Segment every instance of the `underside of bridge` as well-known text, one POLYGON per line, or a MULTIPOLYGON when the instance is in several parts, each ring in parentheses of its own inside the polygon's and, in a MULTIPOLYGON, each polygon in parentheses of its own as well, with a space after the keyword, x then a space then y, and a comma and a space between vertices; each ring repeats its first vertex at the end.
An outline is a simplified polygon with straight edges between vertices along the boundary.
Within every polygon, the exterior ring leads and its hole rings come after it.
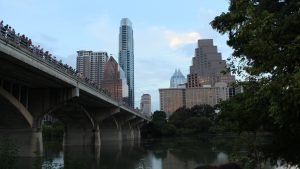
POLYGON ((0 42, 0 137, 8 137, 12 139, 19 149, 19 156, 38 156, 43 155, 43 146, 41 126, 43 118, 45 114, 50 114, 64 123, 65 130, 63 146, 86 146, 99 147, 101 142, 110 141, 119 141, 140 139, 140 125, 144 123, 145 119, 131 110, 125 108, 121 106, 116 102, 96 89, 75 78, 71 75, 48 63, 43 59, 32 56, 16 47, 0 42))
POLYGON ((0 86, 0 136, 4 137, 8 137, 13 140, 18 147, 20 156, 39 156, 43 154, 43 147, 41 125, 41 121, 44 115, 49 113, 64 124, 65 130, 63 145, 66 146, 79 146, 100 147, 101 142, 118 141, 121 147, 122 141, 129 140, 136 140, 140 139, 140 134, 139 125, 144 122, 144 120, 119 108, 96 106, 91 106, 83 101, 82 102, 80 97, 74 96, 71 95, 72 91, 57 89, 33 89, 27 88, 27 92, 19 91, 14 91, 22 88, 8 87, 11 85, 18 85, 1 80, 0 82, 5 85, 0 86), (15 95, 14 93, 25 94, 26 96, 15 95))

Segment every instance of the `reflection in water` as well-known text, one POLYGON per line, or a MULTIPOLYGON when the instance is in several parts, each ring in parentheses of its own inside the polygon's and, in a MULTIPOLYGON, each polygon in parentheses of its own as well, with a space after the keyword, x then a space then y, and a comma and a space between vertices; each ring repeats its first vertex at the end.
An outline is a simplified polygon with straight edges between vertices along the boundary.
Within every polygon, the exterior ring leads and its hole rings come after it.
POLYGON ((221 165, 229 162, 228 157, 228 155, 222 152, 219 152, 217 156, 216 163, 217 165, 221 165))
MULTIPOLYGON (((216 166, 233 161, 254 161, 260 163, 259 167, 263 169, 275 169, 274 165, 260 161, 256 161, 255 158, 250 158, 246 155, 253 154, 259 155, 261 154, 254 151, 249 151, 249 145, 245 144, 245 140, 235 137, 230 138, 216 137, 213 139, 202 139, 198 140, 188 139, 169 139, 145 141, 141 143, 132 141, 122 142, 105 142, 101 143, 101 147, 87 147, 75 146, 62 147, 60 143, 48 144, 50 143, 45 144, 45 150, 43 159, 21 159, 18 161, 17 168, 28 169, 34 168, 39 169, 63 169, 134 169, 193 169, 200 166, 205 166, 207 165, 216 166)), ((251 166, 254 163, 249 163, 246 167, 251 168, 255 168, 255 165, 251 166)), ((287 168, 287 165, 282 165, 283 168, 287 168)))

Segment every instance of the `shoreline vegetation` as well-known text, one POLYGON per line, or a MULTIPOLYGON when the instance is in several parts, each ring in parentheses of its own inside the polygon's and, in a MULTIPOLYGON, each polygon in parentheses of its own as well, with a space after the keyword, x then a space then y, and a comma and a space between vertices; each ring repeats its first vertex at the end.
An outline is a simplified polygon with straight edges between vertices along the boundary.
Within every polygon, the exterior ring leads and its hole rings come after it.
MULTIPOLYGON (((143 139, 168 139, 184 137, 193 138, 200 140, 206 139, 210 139, 214 140, 218 143, 225 138, 232 138, 233 140, 238 137, 245 140, 242 142, 236 142, 237 146, 245 145, 246 155, 238 153, 232 155, 231 162, 235 162, 244 168, 255 169, 265 162, 269 162, 274 165, 277 165, 278 161, 291 166, 299 166, 300 162, 300 152, 299 139, 300 135, 297 136, 289 134, 292 132, 280 128, 270 117, 263 115, 258 120, 257 117, 258 114, 245 111, 230 109, 228 109, 228 106, 234 105, 236 100, 235 98, 222 102, 214 108, 209 105, 197 105, 191 108, 182 107, 178 109, 167 119, 166 113, 162 111, 155 111, 152 117, 152 121, 147 124, 142 128, 141 133, 143 139), (220 110, 218 114, 216 113, 216 109, 220 110)), ((234 97, 242 97, 238 95, 234 97)))

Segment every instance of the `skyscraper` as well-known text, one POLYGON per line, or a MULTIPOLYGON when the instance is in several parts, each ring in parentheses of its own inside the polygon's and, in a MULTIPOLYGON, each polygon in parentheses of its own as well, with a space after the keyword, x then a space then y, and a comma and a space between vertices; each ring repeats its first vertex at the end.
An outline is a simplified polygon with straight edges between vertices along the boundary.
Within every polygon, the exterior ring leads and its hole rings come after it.
POLYGON ((150 117, 151 115, 151 96, 148 94, 143 94, 141 98, 140 108, 143 114, 145 114, 145 115, 150 117))
POLYGON ((176 70, 174 74, 171 79, 171 88, 161 89, 159 89, 160 99, 160 109, 166 112, 169 117, 176 109, 182 106, 185 106, 189 108, 199 104, 208 104, 213 106, 223 100, 226 100, 237 93, 236 89, 229 84, 235 81, 235 77, 228 72, 224 74, 226 70, 226 62, 222 60, 221 53, 218 53, 217 46, 213 45, 213 39, 203 39, 198 41, 198 46, 195 50, 195 56, 193 57, 192 64, 190 67, 190 75, 189 73, 186 88, 173 88, 175 85, 175 79, 182 76, 176 70))
POLYGON ((171 76, 170 84, 170 88, 185 88, 186 79, 179 69, 178 70, 176 69, 172 77, 171 76))
POLYGON ((98 85, 100 85, 103 78, 104 67, 106 63, 108 60, 108 56, 107 52, 97 52, 81 50, 79 51, 77 51, 77 64, 76 68, 78 72, 79 73, 84 77, 88 78, 90 81, 98 85))
POLYGON ((129 95, 128 99, 128 103, 133 109, 134 107, 134 47, 133 32, 132 25, 131 21, 127 18, 122 18, 121 21, 120 25, 119 40, 119 63, 121 67, 124 71, 127 79, 129 95))
POLYGON ((217 51, 217 46, 212 45, 214 44, 212 39, 200 39, 202 40, 198 40, 198 46, 195 50, 195 55, 192 60, 192 64, 190 67, 190 73, 188 76, 188 81, 187 86, 188 88, 197 87, 210 86, 214 86, 216 82, 224 82, 228 84, 229 83, 233 82, 236 78, 233 76, 229 74, 231 73, 223 74, 226 70, 226 63, 224 59, 223 61, 221 55, 222 54, 217 51))
POLYGON ((106 90, 115 98, 119 101, 128 101, 128 90, 127 79, 126 79, 124 71, 122 69, 113 57, 111 56, 105 66, 104 71, 103 79, 101 85, 102 88, 106 90))

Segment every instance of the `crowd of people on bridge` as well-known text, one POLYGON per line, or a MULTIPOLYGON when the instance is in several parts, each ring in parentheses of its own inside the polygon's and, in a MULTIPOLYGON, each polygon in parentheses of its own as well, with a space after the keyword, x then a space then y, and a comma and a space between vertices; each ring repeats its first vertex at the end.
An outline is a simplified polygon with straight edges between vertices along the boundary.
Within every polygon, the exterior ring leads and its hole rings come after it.
MULTIPOLYGON (((110 93, 106 90, 101 88, 96 84, 92 81, 86 77, 84 77, 73 68, 67 64, 63 64, 61 59, 58 61, 55 56, 53 56, 50 52, 45 50, 38 45, 33 44, 31 39, 25 35, 24 34, 16 33, 15 29, 8 25, 9 24, 4 24, 3 20, 1 20, 0 23, 0 39, 1 39, 7 43, 22 50, 31 55, 40 59, 41 60, 49 63, 56 68, 60 70, 73 76, 79 80, 86 83, 100 92, 114 99, 110 93)), ((130 109, 135 110, 126 103, 122 102, 121 105, 125 106, 130 109)))

